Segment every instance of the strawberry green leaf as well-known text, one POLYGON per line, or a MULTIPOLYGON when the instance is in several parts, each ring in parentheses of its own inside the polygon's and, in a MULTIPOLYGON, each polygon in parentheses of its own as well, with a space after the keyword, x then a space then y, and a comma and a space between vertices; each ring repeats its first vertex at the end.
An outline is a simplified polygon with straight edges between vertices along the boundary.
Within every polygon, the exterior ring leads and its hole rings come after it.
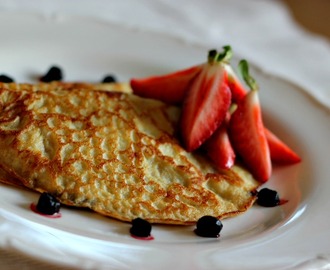
POLYGON ((233 53, 231 47, 232 46, 227 45, 223 47, 223 52, 218 54, 216 60, 219 62, 229 62, 231 59, 233 55, 233 53))
POLYGON ((241 60, 239 63, 238 67, 244 80, 248 86, 249 86, 251 90, 258 90, 259 88, 258 84, 257 83, 253 77, 249 74, 249 66, 247 61, 245 60, 241 60))
POLYGON ((221 52, 216 52, 218 51, 214 49, 209 51, 208 54, 208 61, 209 63, 224 62, 228 63, 232 57, 233 54, 232 51, 231 47, 228 45, 223 47, 223 51, 221 52))

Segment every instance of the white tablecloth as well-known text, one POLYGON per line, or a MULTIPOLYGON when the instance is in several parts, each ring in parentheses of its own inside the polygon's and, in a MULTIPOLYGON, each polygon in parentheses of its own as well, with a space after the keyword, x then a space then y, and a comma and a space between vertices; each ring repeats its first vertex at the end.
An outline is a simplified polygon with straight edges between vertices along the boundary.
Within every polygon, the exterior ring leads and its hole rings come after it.
MULTIPOLYGON (((245 58, 265 71, 282 77, 298 85, 314 97, 325 106, 330 106, 330 50, 329 41, 324 38, 308 33, 297 25, 293 20, 285 6, 280 1, 270 0, 178 0, 173 1, 165 0, 95 0, 91 1, 85 0, 0 0, 0 17, 2 12, 19 11, 39 12, 46 16, 76 15, 96 18, 102 20, 130 26, 134 28, 164 33, 192 43, 206 45, 211 48, 229 44, 233 47, 237 56, 245 58)), ((53 269, 57 268, 38 261, 32 261, 30 258, 0 249, 0 269, 46 269, 53 269)))

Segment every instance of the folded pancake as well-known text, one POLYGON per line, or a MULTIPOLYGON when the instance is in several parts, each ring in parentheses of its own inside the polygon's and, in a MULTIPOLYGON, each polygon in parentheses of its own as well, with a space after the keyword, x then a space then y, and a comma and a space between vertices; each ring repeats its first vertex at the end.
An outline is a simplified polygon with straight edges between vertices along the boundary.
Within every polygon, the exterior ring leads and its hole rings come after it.
POLYGON ((126 221, 139 217, 154 223, 173 224, 194 224, 201 216, 208 215, 226 218, 246 211, 255 201, 255 190, 259 185, 246 170, 236 165, 232 170, 217 171, 208 159, 199 154, 186 152, 180 144, 177 134, 177 125, 180 113, 180 108, 154 100, 141 98, 129 93, 129 87, 123 84, 103 85, 53 83, 32 85, 26 84, 0 84, 0 179, 3 183, 21 186, 40 192, 48 192, 54 195, 64 204, 72 206, 89 208, 103 215, 126 221))

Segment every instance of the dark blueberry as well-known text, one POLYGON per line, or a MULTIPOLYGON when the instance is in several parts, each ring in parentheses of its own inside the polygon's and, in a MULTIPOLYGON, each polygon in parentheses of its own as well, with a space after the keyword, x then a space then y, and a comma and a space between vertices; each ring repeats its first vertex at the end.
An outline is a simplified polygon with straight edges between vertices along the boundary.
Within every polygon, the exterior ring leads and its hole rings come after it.
POLYGON ((45 192, 40 195, 36 208, 39 212, 47 215, 51 215, 59 212, 60 210, 60 203, 55 197, 48 193, 45 192))
POLYGON ((11 83, 15 81, 11 78, 5 75, 0 75, 0 82, 7 83, 11 83))
POLYGON ((221 231, 223 227, 223 225, 220 220, 215 217, 211 216, 203 216, 197 221, 195 233, 199 236, 204 237, 210 237, 215 238, 219 237, 221 231))
POLYGON ((130 233, 135 236, 140 237, 149 237, 151 234, 152 225, 147 221, 141 218, 137 218, 132 220, 132 226, 130 229, 130 233))
POLYGON ((259 206, 269 207, 273 207, 279 205, 280 201, 279 195, 277 191, 266 188, 264 188, 260 190, 257 195, 257 204, 261 205, 259 206))
POLYGON ((113 75, 107 75, 103 78, 102 83, 112 83, 117 82, 117 80, 115 76, 113 75))
POLYGON ((63 77, 62 71, 61 68, 60 68, 56 66, 52 66, 47 72, 45 75, 40 78, 40 81, 45 82, 57 81, 61 81, 63 77))

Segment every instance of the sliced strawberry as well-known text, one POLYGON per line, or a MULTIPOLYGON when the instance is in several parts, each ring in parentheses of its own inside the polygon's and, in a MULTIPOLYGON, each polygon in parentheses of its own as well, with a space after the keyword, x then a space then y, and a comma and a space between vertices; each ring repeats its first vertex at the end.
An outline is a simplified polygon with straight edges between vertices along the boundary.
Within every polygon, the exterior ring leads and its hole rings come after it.
POLYGON ((275 163, 283 165, 288 165, 298 163, 301 161, 301 158, 282 141, 274 134, 269 130, 266 127, 265 132, 265 133, 269 147, 270 150, 271 160, 275 163))
POLYGON ((191 82, 200 72, 202 68, 202 65, 197 65, 192 67, 172 73, 164 75, 154 76, 140 79, 136 78, 131 79, 130 84, 134 94, 138 95, 142 97, 157 99, 165 102, 173 104, 177 104, 182 102, 185 94, 191 82))
POLYGON ((235 151, 243 160, 254 176, 258 181, 265 182, 270 178, 272 169, 269 148, 266 137, 263 123, 257 85, 253 78, 249 75, 248 64, 245 60, 240 61, 240 66, 244 78, 251 89, 245 97, 237 104, 237 108, 231 116, 229 128, 229 133, 232 144, 235 151))
POLYGON ((227 126, 229 122, 230 114, 228 112, 227 116, 220 126, 205 143, 205 148, 207 154, 214 163, 219 169, 229 169, 234 165, 236 156, 231 144, 229 138, 227 130, 227 126))
MULTIPOLYGON (((276 135, 266 128, 265 127, 265 132, 270 151, 271 161, 278 164, 284 165, 288 165, 297 163, 301 161, 301 158, 288 146, 276 136, 276 135)), ((225 67, 227 74, 227 80, 229 87, 232 92, 232 98, 233 102, 240 102, 244 97, 247 93, 247 91, 232 68, 228 63, 225 67)))
POLYGON ((226 83, 224 67, 221 62, 227 55, 226 53, 220 54, 213 50, 209 52, 209 61, 204 65, 202 70, 194 80, 191 85, 184 99, 182 110, 180 124, 182 139, 187 151, 192 151, 196 149, 206 140, 211 136, 214 131, 218 128, 225 117, 231 101, 231 93, 226 83))

